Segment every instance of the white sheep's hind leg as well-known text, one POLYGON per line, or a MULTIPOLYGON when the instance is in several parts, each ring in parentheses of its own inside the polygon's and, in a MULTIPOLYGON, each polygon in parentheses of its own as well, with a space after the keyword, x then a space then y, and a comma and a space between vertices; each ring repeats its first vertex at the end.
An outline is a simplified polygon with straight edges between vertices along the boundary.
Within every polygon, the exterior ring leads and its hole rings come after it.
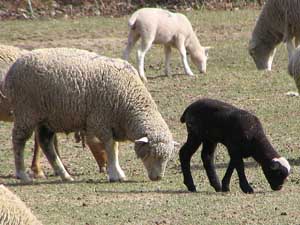
POLYGON ((12 138, 14 154, 15 162, 16 173, 16 177, 20 179, 22 183, 29 183, 33 181, 27 173, 25 168, 24 157, 24 150, 26 142, 30 137, 32 134, 33 130, 28 127, 20 125, 17 121, 15 121, 14 126, 12 133, 12 138))
POLYGON ((130 32, 128 36, 127 46, 126 47, 123 53, 123 59, 127 61, 128 61, 129 56, 131 51, 135 44, 138 40, 140 36, 133 31, 131 29, 130 32))
POLYGON ((189 66, 187 58, 186 49, 184 45, 184 41, 182 38, 178 40, 177 47, 180 53, 182 61, 184 67, 185 73, 191 76, 193 76, 194 75, 189 66))
POLYGON ((73 181, 73 179, 70 175, 66 170, 57 153, 55 150, 54 143, 55 133, 49 129, 45 126, 40 126, 38 127, 38 131, 37 133, 39 142, 42 149, 53 169, 55 173, 59 175, 64 181, 73 181))
POLYGON ((170 61, 171 51, 171 47, 167 45, 164 46, 165 58, 165 75, 170 76, 170 61))
POLYGON ((153 40, 154 39, 148 40, 147 41, 143 39, 142 40, 141 46, 137 53, 138 63, 138 71, 141 78, 144 82, 147 82, 147 79, 145 75, 144 68, 144 59, 147 52, 151 47, 153 40))
POLYGON ((118 155, 118 142, 117 142, 112 139, 105 144, 105 148, 107 153, 108 163, 108 168, 107 173, 108 171, 108 177, 110 182, 124 181, 126 180, 126 176, 125 175, 119 164, 118 155))

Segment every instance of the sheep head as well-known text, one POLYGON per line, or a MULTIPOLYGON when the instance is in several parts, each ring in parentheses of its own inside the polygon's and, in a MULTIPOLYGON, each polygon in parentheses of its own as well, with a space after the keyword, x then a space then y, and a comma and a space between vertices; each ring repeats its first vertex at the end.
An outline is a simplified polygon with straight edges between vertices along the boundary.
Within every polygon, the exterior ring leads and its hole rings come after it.
POLYGON ((284 157, 279 157, 281 158, 276 158, 272 159, 270 163, 267 165, 262 167, 263 169, 263 171, 273 191, 274 190, 279 190, 282 188, 283 184, 290 173, 290 166, 288 162, 284 157))
POLYGON ((198 51, 191 53, 191 58, 192 62, 196 65, 200 72, 201 73, 206 73, 206 68, 208 56, 208 52, 211 47, 201 47, 198 51))
POLYGON ((141 158, 146 169, 150 180, 155 181, 162 179, 164 175, 165 170, 168 160, 169 160, 174 149, 174 143, 171 139, 171 141, 161 140, 150 140, 146 137, 143 137, 135 141, 135 151, 139 159, 140 158, 141 158))
POLYGON ((248 49, 249 53, 253 59, 255 63, 258 70, 266 70, 270 71, 272 66, 273 59, 276 51, 276 48, 272 46, 268 45, 268 44, 258 40, 254 41, 255 40, 251 40, 249 44, 249 48, 248 49))

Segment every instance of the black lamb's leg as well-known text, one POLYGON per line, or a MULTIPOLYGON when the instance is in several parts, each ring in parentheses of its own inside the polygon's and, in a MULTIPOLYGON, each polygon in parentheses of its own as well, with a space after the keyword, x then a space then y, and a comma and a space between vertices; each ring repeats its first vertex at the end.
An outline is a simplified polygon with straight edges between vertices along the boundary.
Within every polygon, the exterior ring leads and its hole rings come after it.
POLYGON ((203 141, 203 147, 202 151, 201 156, 203 163, 203 165, 206 171, 210 184, 215 190, 215 191, 220 192, 222 188, 218 177, 216 173, 214 162, 214 154, 217 144, 218 143, 214 143, 207 141, 203 141))
POLYGON ((240 187, 244 193, 252 193, 254 192, 253 189, 248 182, 245 173, 245 169, 243 159, 239 151, 238 150, 234 151, 231 149, 230 148, 229 152, 233 166, 236 168, 238 175, 239 179, 239 183, 240 187))
POLYGON ((184 179, 184 183, 187 187, 189 191, 194 192, 196 192, 196 187, 195 187, 191 173, 190 167, 190 163, 192 155, 194 154, 200 145, 201 143, 200 139, 196 137, 193 133, 189 133, 188 136, 187 142, 181 147, 179 154, 181 166, 182 171, 184 179))
POLYGON ((231 191, 230 190, 229 186, 231 177, 235 167, 234 168, 234 164, 232 160, 230 160, 228 167, 224 176, 222 180, 222 191, 225 192, 231 191))

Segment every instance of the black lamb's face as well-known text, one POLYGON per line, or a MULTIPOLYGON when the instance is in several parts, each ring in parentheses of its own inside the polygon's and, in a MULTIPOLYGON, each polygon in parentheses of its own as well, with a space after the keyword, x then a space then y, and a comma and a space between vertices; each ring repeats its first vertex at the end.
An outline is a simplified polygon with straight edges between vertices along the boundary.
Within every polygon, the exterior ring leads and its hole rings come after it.
POLYGON ((276 191, 281 189, 286 179, 290 173, 290 166, 288 162, 285 158, 281 157, 282 158, 277 158, 273 159, 269 165, 264 167, 263 166, 263 171, 272 189, 276 191))

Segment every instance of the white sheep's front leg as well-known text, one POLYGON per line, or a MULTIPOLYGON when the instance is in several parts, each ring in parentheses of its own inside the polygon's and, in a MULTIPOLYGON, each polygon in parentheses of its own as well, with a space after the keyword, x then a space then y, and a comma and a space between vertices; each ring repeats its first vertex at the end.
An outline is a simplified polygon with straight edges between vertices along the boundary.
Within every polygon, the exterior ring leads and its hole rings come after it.
POLYGON ((119 164, 118 155, 118 142, 117 142, 112 139, 107 143, 106 144, 106 149, 108 161, 108 168, 107 173, 108 171, 108 177, 110 182, 125 181, 126 179, 126 177, 124 173, 119 164))
POLYGON ((183 38, 179 38, 177 45, 177 47, 180 53, 182 61, 184 67, 185 73, 191 76, 193 76, 194 75, 189 66, 187 59, 186 49, 184 45, 184 41, 183 38))
POLYGON ((170 76, 170 61, 171 51, 171 47, 167 45, 164 46, 165 58, 165 75, 170 76))

